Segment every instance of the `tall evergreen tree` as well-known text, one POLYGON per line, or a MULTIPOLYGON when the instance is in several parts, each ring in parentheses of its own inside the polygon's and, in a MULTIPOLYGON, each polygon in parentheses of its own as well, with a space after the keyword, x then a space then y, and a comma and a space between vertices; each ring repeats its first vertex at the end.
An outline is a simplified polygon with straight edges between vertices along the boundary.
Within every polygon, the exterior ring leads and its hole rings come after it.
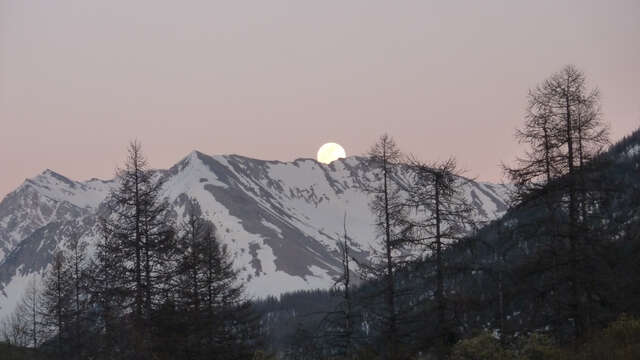
POLYGON ((203 219, 197 206, 191 206, 187 219, 182 224, 179 239, 180 255, 178 259, 176 285, 178 290, 176 300, 178 312, 184 314, 189 321, 185 324, 186 332, 183 338, 184 352, 191 358, 197 359, 214 356, 220 359, 242 359, 251 357, 257 338, 257 319, 251 310, 250 304, 244 299, 243 290, 226 247, 220 245, 216 238, 214 225, 203 219))
POLYGON ((107 293, 118 292, 122 314, 132 317, 134 349, 136 356, 140 358, 148 358, 150 354, 152 315, 156 305, 156 301, 167 281, 163 263, 167 252, 173 249, 171 228, 166 204, 160 197, 162 182, 157 174, 148 169, 147 162, 141 150, 141 145, 137 142, 132 142, 129 146, 129 153, 124 168, 118 170, 117 175, 120 185, 109 194, 107 204, 110 214, 102 219, 103 241, 99 244, 97 253, 99 272, 111 271, 105 284, 107 293))

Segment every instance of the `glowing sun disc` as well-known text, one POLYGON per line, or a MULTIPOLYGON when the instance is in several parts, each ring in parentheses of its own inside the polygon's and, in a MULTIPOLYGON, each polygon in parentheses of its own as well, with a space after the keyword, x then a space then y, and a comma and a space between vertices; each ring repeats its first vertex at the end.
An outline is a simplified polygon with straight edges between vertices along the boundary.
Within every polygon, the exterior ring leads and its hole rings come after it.
POLYGON ((326 164, 328 164, 335 160, 339 158, 346 158, 346 153, 343 147, 336 143, 331 142, 325 144, 320 147, 317 153, 317 161, 326 164))

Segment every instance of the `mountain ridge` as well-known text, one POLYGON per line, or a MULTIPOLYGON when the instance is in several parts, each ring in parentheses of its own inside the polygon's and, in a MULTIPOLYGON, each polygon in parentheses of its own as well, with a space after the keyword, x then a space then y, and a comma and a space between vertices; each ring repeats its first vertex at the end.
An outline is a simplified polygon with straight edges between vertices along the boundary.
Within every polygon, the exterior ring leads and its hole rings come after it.
MULTIPOLYGON (((342 232, 344 212, 348 213, 349 232, 353 240, 353 255, 363 260, 367 260, 376 238, 372 215, 368 206, 370 198, 363 190, 365 186, 379 180, 375 171, 368 168, 365 157, 353 156, 324 165, 312 159, 297 159, 291 162, 253 159, 239 155, 210 155, 194 150, 168 169, 153 170, 164 182, 161 195, 170 205, 171 218, 178 224, 184 217, 187 209, 197 208, 216 226, 218 237, 229 249, 250 294, 254 296, 277 295, 286 291, 330 287, 339 272, 339 257, 337 251, 337 240, 342 232)), ((65 247, 70 236, 77 236, 93 245, 98 239, 97 218, 109 214, 103 203, 110 190, 117 185, 117 179, 105 180, 93 178, 84 182, 72 180, 47 168, 40 174, 28 179, 0 202, 0 316, 7 314, 14 306, 28 277, 40 278, 49 265, 54 252, 65 247)), ((484 220, 494 218, 506 211, 506 185, 477 182, 471 182, 464 190, 484 220)))

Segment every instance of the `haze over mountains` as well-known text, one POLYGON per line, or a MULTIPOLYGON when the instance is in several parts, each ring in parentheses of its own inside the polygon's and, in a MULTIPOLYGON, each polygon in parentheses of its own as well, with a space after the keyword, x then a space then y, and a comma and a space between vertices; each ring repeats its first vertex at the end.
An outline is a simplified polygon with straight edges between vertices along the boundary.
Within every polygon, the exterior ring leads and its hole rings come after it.
MULTIPOLYGON (((272 295, 294 290, 331 287, 339 271, 337 240, 343 231, 343 220, 346 211, 349 234, 353 242, 353 255, 360 259, 367 259, 376 239, 373 216, 368 205, 370 198, 363 190, 366 185, 379 181, 378 174, 369 168, 364 157, 350 157, 325 165, 310 159, 301 159, 291 162, 263 161, 235 155, 211 156, 195 151, 169 169, 156 171, 164 179, 163 195, 170 204, 172 217, 179 224, 189 209, 197 209, 216 226, 218 238, 228 247, 242 279, 246 281, 248 293, 257 297, 272 295)), ((0 317, 10 313, 23 292, 29 277, 39 279, 50 264, 56 249, 63 248, 70 238, 80 237, 92 245, 98 240, 97 221, 100 216, 108 216, 103 200, 118 181, 93 179, 82 182, 71 180, 51 170, 47 170, 28 180, 0 201, 0 317)), ((502 215, 506 209, 506 185, 470 181, 464 192, 477 210, 479 220, 488 220, 502 215)), ((393 179, 402 184, 401 176, 393 179)))

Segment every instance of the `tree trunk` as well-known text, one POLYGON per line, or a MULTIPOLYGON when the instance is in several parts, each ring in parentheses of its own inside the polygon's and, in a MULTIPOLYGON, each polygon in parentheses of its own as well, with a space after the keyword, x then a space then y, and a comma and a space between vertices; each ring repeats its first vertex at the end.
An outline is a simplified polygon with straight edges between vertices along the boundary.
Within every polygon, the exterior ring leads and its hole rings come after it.
POLYGON ((570 249, 570 290, 571 294, 570 305, 572 315, 574 322, 575 335, 578 337, 582 335, 582 322, 579 301, 578 274, 577 263, 578 259, 577 238, 576 229, 577 225, 576 218, 577 214, 576 201, 574 159, 573 132, 571 112, 571 101, 569 97, 569 84, 567 84, 567 92, 565 96, 566 114, 567 152, 569 203, 569 225, 568 234, 570 249))
POLYGON ((436 293, 435 293, 437 308, 437 335, 439 339, 439 348, 438 355, 441 359, 444 356, 443 351, 445 339, 445 313, 444 290, 444 279, 443 272, 442 249, 441 221, 440 198, 440 190, 441 182, 439 173, 434 174, 434 183, 435 187, 434 191, 435 199, 435 228, 436 232, 435 236, 436 248, 436 293))
POLYGON ((393 271, 392 246, 389 203, 388 188, 388 164, 386 156, 386 149, 385 147, 383 155, 384 207, 385 215, 385 221, 386 239, 385 244, 387 267, 387 284, 386 299, 389 314, 388 325, 388 337, 389 347, 388 352, 389 358, 394 357, 396 350, 396 329, 394 284, 393 271))

